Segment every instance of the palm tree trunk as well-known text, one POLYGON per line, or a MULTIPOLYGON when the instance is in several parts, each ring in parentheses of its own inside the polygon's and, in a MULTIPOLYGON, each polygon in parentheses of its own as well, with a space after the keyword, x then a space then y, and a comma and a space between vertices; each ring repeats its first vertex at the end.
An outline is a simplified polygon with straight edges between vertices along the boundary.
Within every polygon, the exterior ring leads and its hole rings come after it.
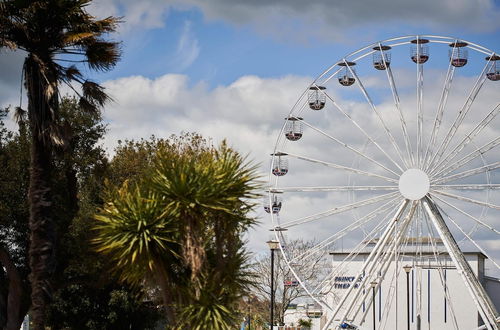
POLYGON ((28 200, 29 198, 30 212, 29 224, 30 230, 30 238, 29 259, 31 272, 30 279, 32 289, 31 298, 31 304, 32 317, 35 330, 44 330, 45 315, 51 294, 51 280, 55 266, 55 230, 51 213, 52 207, 51 184, 51 152, 49 135, 47 128, 51 124, 46 122, 51 116, 50 106, 47 96, 47 77, 42 77, 40 63, 30 55, 25 61, 27 91, 28 95, 28 115, 32 135, 30 179, 28 200))
POLYGON ((164 305, 166 316, 170 324, 176 324, 177 322, 174 303, 172 295, 172 289, 168 273, 163 262, 159 258, 155 266, 155 274, 156 280, 159 285, 161 290, 161 294, 164 305))

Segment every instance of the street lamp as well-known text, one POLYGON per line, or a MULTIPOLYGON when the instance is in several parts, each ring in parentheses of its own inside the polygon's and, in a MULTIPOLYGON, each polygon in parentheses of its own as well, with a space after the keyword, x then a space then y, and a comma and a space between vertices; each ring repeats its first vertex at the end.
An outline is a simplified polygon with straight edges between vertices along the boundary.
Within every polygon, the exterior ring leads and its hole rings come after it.
POLYGON ((409 287, 409 273, 412 268, 411 266, 407 265, 403 267, 403 268, 406 273, 406 284, 407 290, 406 294, 407 308, 407 330, 410 330, 410 306, 409 287))
POLYGON ((377 285, 377 283, 378 282, 374 281, 370 283, 372 288, 372 305, 373 323, 373 330, 376 330, 376 325, 375 312, 375 289, 377 285))
POLYGON ((274 251, 278 249, 279 249, 279 242, 275 240, 271 240, 266 242, 268 245, 271 251, 271 297, 270 318, 270 329, 272 330, 273 328, 274 314, 274 251))

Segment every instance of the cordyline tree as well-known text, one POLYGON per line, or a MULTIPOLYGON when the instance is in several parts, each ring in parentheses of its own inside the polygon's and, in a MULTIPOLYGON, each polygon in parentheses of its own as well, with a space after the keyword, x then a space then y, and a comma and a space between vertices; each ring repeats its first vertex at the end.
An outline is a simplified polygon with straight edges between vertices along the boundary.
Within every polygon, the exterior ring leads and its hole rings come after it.
POLYGON ((123 280, 133 284, 160 288, 170 328, 199 330, 206 329, 235 329, 238 322, 238 303, 248 287, 249 279, 247 256, 242 235, 256 220, 248 215, 257 196, 256 168, 248 164, 243 157, 223 143, 220 147, 214 148, 197 135, 185 135, 181 137, 156 141, 153 149, 151 143, 138 144, 130 143, 125 154, 148 154, 148 150, 154 152, 153 157, 142 157, 151 159, 150 169, 142 172, 140 180, 126 181, 122 185, 108 187, 105 205, 96 217, 97 248, 114 262, 123 280))
POLYGON ((31 271, 30 280, 32 289, 31 298, 32 319, 35 329, 43 329, 45 313, 51 294, 51 279, 56 265, 55 234, 55 226, 52 215, 53 205, 51 193, 52 157, 55 146, 64 146, 66 142, 66 132, 59 123, 58 109, 60 96, 59 91, 62 84, 70 86, 79 96, 79 105, 87 111, 94 111, 103 105, 108 99, 102 87, 96 83, 86 79, 75 64, 83 63, 93 70, 110 70, 119 60, 119 48, 117 43, 105 40, 104 36, 114 31, 118 22, 116 18, 110 17, 99 20, 88 14, 85 9, 91 0, 3 0, 0 4, 0 46, 14 50, 19 49, 26 53, 23 69, 23 76, 28 98, 28 125, 31 135, 31 163, 29 193, 30 216, 29 221, 30 235, 29 262, 31 271))

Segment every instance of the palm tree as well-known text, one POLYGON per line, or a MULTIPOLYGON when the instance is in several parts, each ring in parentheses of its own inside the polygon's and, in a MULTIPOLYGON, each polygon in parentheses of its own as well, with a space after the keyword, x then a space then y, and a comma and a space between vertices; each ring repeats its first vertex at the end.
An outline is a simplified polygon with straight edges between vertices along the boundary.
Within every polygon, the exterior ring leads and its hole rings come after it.
POLYGON ((160 287, 169 323, 180 329, 234 329, 236 322, 237 305, 249 282, 246 266, 248 258, 241 235, 256 221, 247 215, 253 207, 257 188, 255 167, 250 165, 237 152, 223 144, 218 148, 211 147, 198 136, 194 135, 160 142, 150 172, 135 185, 130 188, 127 183, 117 188, 110 187, 105 206, 96 217, 98 221, 96 242, 100 251, 109 255, 124 279, 132 283, 141 284, 148 280, 160 287))
POLYGON ((91 0, 3 0, 0 4, 0 47, 6 47, 14 50, 18 49, 26 53, 24 64, 24 81, 28 98, 28 119, 31 136, 31 162, 29 196, 30 212, 30 247, 29 252, 31 273, 30 278, 32 289, 32 315, 35 329, 43 329, 45 309, 51 294, 51 278, 55 265, 56 226, 52 218, 51 176, 52 166, 52 155, 54 146, 65 146, 65 133, 58 124, 59 87, 63 84, 69 85, 78 95, 80 107, 88 111, 96 111, 109 99, 100 85, 85 78, 77 65, 85 63, 90 69, 103 71, 111 69, 119 60, 119 48, 117 42, 105 41, 104 36, 116 29, 118 19, 111 17, 99 20, 88 14, 85 9, 91 0))

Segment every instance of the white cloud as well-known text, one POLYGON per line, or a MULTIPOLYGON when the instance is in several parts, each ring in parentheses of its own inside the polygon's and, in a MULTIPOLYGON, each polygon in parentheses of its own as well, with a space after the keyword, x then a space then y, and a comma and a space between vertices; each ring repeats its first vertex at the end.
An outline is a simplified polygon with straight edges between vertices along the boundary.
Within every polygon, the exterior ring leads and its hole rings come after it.
MULTIPOLYGON (((163 137, 183 131, 196 131, 218 143, 225 138, 242 153, 261 163, 262 172, 267 181, 270 154, 274 148, 284 117, 311 80, 307 77, 288 76, 279 78, 267 79, 254 76, 244 76, 229 85, 210 89, 202 82, 191 86, 186 76, 168 74, 153 80, 138 76, 109 81, 104 85, 117 102, 108 106, 105 112, 106 118, 111 124, 106 143, 110 151, 118 139, 147 137, 152 134, 163 137)), ((301 141, 286 143, 286 151, 391 177, 395 177, 375 164, 354 154, 318 132, 306 127, 301 141)), ((300 114, 311 124, 363 152, 370 157, 396 170, 383 153, 371 143, 366 144, 366 138, 327 101, 325 109, 316 113, 306 108, 300 114)), ((279 181, 286 186, 321 186, 359 184, 388 184, 383 180, 375 180, 295 159, 290 159, 290 172, 279 181)), ((349 88, 341 87, 334 78, 329 85, 327 91, 375 140, 394 160, 399 158, 388 141, 376 115, 363 98, 356 86, 349 88)), ((288 193, 283 196, 282 220, 287 221, 368 198, 373 194, 357 194, 354 198, 343 193, 288 193)), ((372 208, 368 207, 354 212, 326 218, 288 233, 290 237, 300 236, 307 239, 327 237, 357 216, 362 215, 372 208)), ((413 147, 415 143, 416 107, 414 71, 408 81, 408 69, 400 70, 395 69, 394 74, 400 88, 401 105, 406 116, 413 147)), ((497 86, 494 82, 487 81, 451 147, 498 103, 497 86)), ((463 76, 457 71, 447 105, 440 140, 450 126, 474 82, 474 78, 463 76)), ((425 77, 425 128, 427 133, 432 125, 443 82, 442 70, 427 70, 425 77)), ((385 93, 383 97, 376 98, 375 102, 389 128, 393 131, 399 146, 404 152, 404 144, 401 133, 401 126, 390 94, 385 93)), ((249 235, 250 249, 261 250, 266 248, 264 243, 269 237, 270 221, 260 208, 257 213, 264 223, 249 235)), ((384 71, 367 74, 360 67, 359 75, 365 74, 370 83, 366 85, 369 92, 377 92, 388 87, 384 71)), ((477 139, 483 143, 500 135, 500 121, 496 120, 477 139)), ((346 247, 362 237, 362 232, 358 231, 345 240, 346 247)), ((481 213, 482 208, 459 203, 465 210, 481 213)), ((500 204, 498 192, 494 191, 490 193, 490 202, 500 204)), ((485 196, 460 191, 462 195, 482 200, 485 196)), ((486 160, 490 162, 499 158, 492 154, 486 160)), ((482 173, 473 179, 484 180, 482 173)), ((463 152, 473 150, 472 145, 463 152)), ((487 233, 484 239, 492 239, 487 233)))
POLYGON ((171 66, 173 70, 179 72, 183 71, 189 67, 198 57, 200 52, 200 48, 198 40, 195 36, 193 32, 191 27, 193 22, 187 20, 184 24, 177 46, 176 52, 170 66, 171 66))
POLYGON ((159 28, 164 26, 166 17, 172 2, 155 0, 145 1, 123 0, 94 0, 89 7, 89 11, 94 15, 100 18, 103 18, 108 16, 123 17, 123 23, 119 26, 120 31, 127 32, 132 32, 136 29, 146 29, 159 28))
POLYGON ((348 41, 351 34, 355 31, 371 34, 374 27, 387 27, 388 23, 402 23, 420 27, 424 26, 443 29, 450 27, 471 31, 494 31, 500 27, 500 11, 494 0, 457 0, 437 1, 433 0, 411 1, 386 0, 374 1, 340 1, 318 0, 310 3, 298 0, 256 1, 234 0, 150 0, 137 2, 132 0, 100 0, 92 8, 93 12, 111 13, 117 15, 123 15, 128 26, 125 30, 136 28, 153 28, 163 26, 166 14, 170 8, 188 9, 193 7, 200 8, 209 20, 223 20, 237 25, 248 24, 264 34, 284 38, 307 41, 314 37, 344 41, 348 41))

